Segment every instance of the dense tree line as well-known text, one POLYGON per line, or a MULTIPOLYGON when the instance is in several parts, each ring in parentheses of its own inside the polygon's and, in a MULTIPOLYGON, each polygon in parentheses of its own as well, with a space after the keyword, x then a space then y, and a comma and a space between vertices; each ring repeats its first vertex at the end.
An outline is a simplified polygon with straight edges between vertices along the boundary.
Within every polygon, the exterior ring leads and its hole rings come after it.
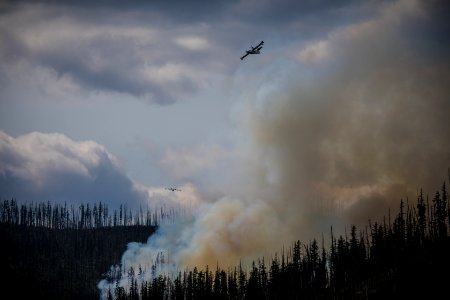
POLYGON ((78 206, 63 204, 53 204, 49 202, 32 203, 19 205, 15 199, 4 200, 0 206, 0 223, 18 225, 41 227, 56 229, 88 229, 105 227, 126 226, 138 225, 139 226, 156 226, 161 223, 174 221, 179 215, 183 213, 182 209, 178 209, 161 207, 157 209, 151 210, 147 207, 145 211, 140 207, 139 211, 134 212, 125 205, 120 205, 119 209, 109 210, 108 205, 101 202, 97 204, 82 204, 78 206))
POLYGON ((370 222, 363 228, 350 227, 345 235, 335 236, 331 227, 327 243, 324 237, 319 241, 315 239, 307 243, 297 241, 268 260, 262 258, 253 262, 249 267, 240 265, 226 269, 205 267, 183 270, 174 275, 155 274, 150 281, 140 281, 142 270, 124 270, 121 266, 117 272, 103 273, 114 264, 118 264, 128 242, 135 241, 145 241, 156 229, 157 220, 170 220, 177 217, 177 212, 161 209, 151 213, 141 211, 133 212, 122 205, 117 211, 111 211, 102 203, 77 207, 47 203, 20 205, 14 200, 4 200, 0 208, 0 237, 2 241, 1 269, 4 275, 1 286, 4 293, 22 299, 98 299, 100 295, 97 287, 98 280, 107 276, 111 283, 126 278, 130 287, 126 289, 117 284, 112 286, 105 296, 110 299, 327 299, 433 298, 445 292, 450 281, 450 200, 445 183, 431 198, 420 192, 414 204, 407 200, 401 200, 397 214, 391 218, 390 214, 380 222, 370 222))
POLYGON ((237 299, 381 299, 404 298, 431 298, 448 293, 448 284, 450 280, 450 202, 445 182, 441 188, 431 199, 420 192, 414 205, 401 199, 398 213, 393 219, 389 216, 381 222, 369 223, 365 228, 359 229, 354 225, 346 235, 335 236, 331 227, 329 246, 325 247, 323 237, 321 242, 314 240, 308 243, 297 241, 289 248, 274 256, 267 265, 264 258, 254 262, 248 271, 241 266, 225 270, 218 268, 210 270, 207 265, 205 270, 194 269, 180 272, 175 276, 157 275, 150 280, 139 282, 139 276, 133 270, 118 274, 116 280, 127 276, 130 288, 126 290, 118 284, 105 295, 107 299, 237 299))
POLYGON ((97 205, 81 205, 77 208, 58 205, 53 205, 49 202, 24 205, 18 205, 16 200, 3 200, 0 210, 0 237, 2 248, 0 259, 0 269, 2 273, 1 287, 2 293, 16 299, 99 299, 100 295, 97 286, 99 280, 112 264, 118 264, 129 242, 145 242, 156 229, 156 220, 168 218, 170 213, 175 213, 162 209, 154 214, 133 213, 123 205, 116 211, 109 213, 107 206, 101 203, 97 205))
POLYGON ((128 242, 137 241, 144 242, 154 232, 155 228, 151 226, 123 226, 86 229, 53 229, 42 227, 30 227, 5 224, 0 224, 0 235, 2 243, 2 253, 0 261, 3 278, 1 283, 3 292, 17 299, 99 299, 99 293, 96 285, 104 272, 114 263, 118 264, 128 242))

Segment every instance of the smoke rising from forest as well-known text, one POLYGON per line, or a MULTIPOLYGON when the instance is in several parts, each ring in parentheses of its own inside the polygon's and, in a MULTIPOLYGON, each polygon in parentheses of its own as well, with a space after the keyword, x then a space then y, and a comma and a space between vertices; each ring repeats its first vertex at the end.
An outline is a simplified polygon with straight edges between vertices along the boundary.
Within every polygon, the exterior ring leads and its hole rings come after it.
POLYGON ((249 175, 264 199, 283 221, 277 233, 292 228, 292 237, 313 238, 329 231, 330 226, 339 218, 343 224, 365 224, 370 218, 375 219, 386 214, 389 208, 396 210, 398 201, 407 197, 415 199, 418 189, 433 191, 438 180, 444 177, 450 162, 450 104, 448 97, 450 90, 449 61, 447 40, 433 40, 449 30, 443 26, 435 7, 429 7, 420 2, 402 1, 382 8, 377 18, 342 28, 332 33, 325 39, 306 46, 296 55, 302 64, 297 72, 286 75, 288 79, 270 88, 271 92, 263 94, 258 90, 248 102, 245 118, 251 142, 247 151, 251 160, 249 175), (313 74, 308 76, 303 75, 306 68, 313 74))
POLYGON ((241 258, 254 258, 272 254, 297 239, 307 240, 329 234, 331 224, 341 230, 351 224, 365 224, 386 214, 388 210, 395 211, 401 198, 415 201, 418 189, 423 188, 425 193, 436 190, 436 183, 445 176, 450 162, 450 86, 448 37, 441 39, 449 29, 443 18, 442 7, 413 1, 399 1, 383 5, 376 18, 332 31, 325 39, 307 45, 292 55, 300 62, 296 71, 286 71, 282 80, 273 81, 271 74, 261 72, 267 85, 249 92, 240 109, 241 129, 244 141, 239 149, 240 155, 232 181, 227 185, 230 196, 198 206, 193 218, 182 225, 164 229, 146 244, 125 253, 122 263, 128 265, 144 262, 139 259, 141 253, 166 247, 173 263, 181 269, 187 266, 206 267, 237 265, 241 258))

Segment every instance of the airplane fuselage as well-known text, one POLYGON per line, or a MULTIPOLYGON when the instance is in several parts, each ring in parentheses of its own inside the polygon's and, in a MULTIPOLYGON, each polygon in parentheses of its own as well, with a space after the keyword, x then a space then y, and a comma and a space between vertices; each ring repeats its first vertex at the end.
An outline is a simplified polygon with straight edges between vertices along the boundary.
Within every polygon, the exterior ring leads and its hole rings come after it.
POLYGON ((258 50, 247 50, 246 52, 249 54, 260 54, 260 51, 258 50))

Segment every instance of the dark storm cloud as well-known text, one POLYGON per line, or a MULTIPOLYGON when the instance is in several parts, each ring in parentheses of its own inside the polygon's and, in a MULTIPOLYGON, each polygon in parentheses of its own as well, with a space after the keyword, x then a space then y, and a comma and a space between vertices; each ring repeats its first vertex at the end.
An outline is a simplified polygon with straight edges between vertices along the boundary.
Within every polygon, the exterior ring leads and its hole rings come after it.
POLYGON ((28 69, 39 68, 40 72, 54 72, 58 78, 65 78, 87 91, 109 91, 134 95, 152 103, 169 104, 185 97, 191 96, 211 85, 215 78, 232 75, 239 61, 235 59, 238 51, 260 37, 274 38, 285 43, 294 37, 304 38, 325 33, 332 25, 353 20, 344 16, 366 15, 371 10, 353 1, 253 1, 198 1, 7 1, 1 6, 0 37, 0 58, 3 69, 0 75, 7 85, 7 80, 20 81, 28 69), (8 70, 16 70, 19 65, 20 69, 17 74, 8 70), (359 14, 348 14, 354 10, 359 10, 359 14))
POLYGON ((20 0, 18 1, 6 1, 3 10, 10 8, 18 4, 27 4, 32 3, 58 7, 62 8, 65 7, 69 10, 80 8, 84 9, 88 13, 89 10, 132 11, 153 11, 171 18, 176 19, 181 23, 186 22, 212 20, 219 18, 234 19, 238 19, 244 17, 251 18, 255 20, 263 18, 270 22, 275 20, 286 22, 286 20, 297 18, 310 14, 320 14, 327 11, 335 11, 345 9, 349 7, 361 5, 361 1, 353 0, 340 0, 336 1, 322 0, 284 0, 280 1, 274 0, 243 0, 239 1, 233 0, 228 1, 226 0, 213 1, 205 0, 193 0, 189 1, 179 0, 174 1, 158 0, 147 1, 145 0, 135 0, 123 1, 119 0, 93 1, 86 0, 76 1, 41 0, 41 1, 20 0), (228 14, 231 12, 235 14, 228 14))
POLYGON ((137 207, 146 201, 146 197, 127 176, 118 164, 115 158, 103 146, 91 141, 76 142, 61 134, 46 134, 36 132, 14 138, 0 131, 0 198, 16 198, 19 202, 42 201, 51 201, 57 203, 77 204, 81 203, 102 201, 114 206, 121 204, 126 204, 130 207, 137 207))
POLYGON ((184 1, 182 0, 169 1, 163 0, 130 0, 126 1, 118 0, 97 0, 93 1, 89 0, 72 1, 68 0, 43 0, 37 1, 27 0, 9 1, 5 1, 4 10, 10 9, 16 5, 36 4, 63 9, 67 12, 77 9, 82 9, 90 18, 100 11, 122 11, 135 13, 138 12, 154 12, 157 14, 165 14, 165 17, 169 17, 177 20, 182 23, 195 21, 212 19, 222 14, 223 10, 239 1, 219 1, 197 0, 184 1))
POLYGON ((131 94, 145 99, 150 102, 164 104, 173 102, 186 94, 192 94, 204 85, 210 76, 208 65, 214 63, 205 51, 210 45, 208 41, 208 28, 198 24, 178 26, 181 21, 175 17, 169 18, 157 10, 150 9, 142 11, 138 8, 121 10, 117 8, 103 8, 79 6, 23 3, 3 10, 0 26, 0 56, 2 67, 2 81, 11 80, 18 81, 26 70, 18 74, 7 71, 14 70, 19 66, 32 69, 40 68, 42 72, 55 72, 58 77, 65 76, 87 91, 109 91, 131 94), (192 43, 177 43, 184 38, 191 39, 192 43), (199 61, 203 63, 199 69, 199 61), (193 45, 196 41, 200 46, 193 45))

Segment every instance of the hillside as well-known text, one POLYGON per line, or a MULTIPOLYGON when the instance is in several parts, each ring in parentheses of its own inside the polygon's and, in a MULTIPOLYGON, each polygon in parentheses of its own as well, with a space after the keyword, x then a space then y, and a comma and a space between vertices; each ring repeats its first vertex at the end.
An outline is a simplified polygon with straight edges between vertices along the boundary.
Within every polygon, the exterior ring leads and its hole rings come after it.
POLYGON ((0 262, 0 268, 2 272, 2 293, 11 295, 11 298, 20 299, 99 299, 99 294, 96 285, 101 278, 103 273, 113 264, 118 264, 122 255, 126 248, 127 243, 134 241, 144 242, 155 230, 155 226, 144 226, 140 225, 105 227, 86 229, 57 229, 2 223, 0 227, 0 237, 2 245, 2 252, 0 262))

